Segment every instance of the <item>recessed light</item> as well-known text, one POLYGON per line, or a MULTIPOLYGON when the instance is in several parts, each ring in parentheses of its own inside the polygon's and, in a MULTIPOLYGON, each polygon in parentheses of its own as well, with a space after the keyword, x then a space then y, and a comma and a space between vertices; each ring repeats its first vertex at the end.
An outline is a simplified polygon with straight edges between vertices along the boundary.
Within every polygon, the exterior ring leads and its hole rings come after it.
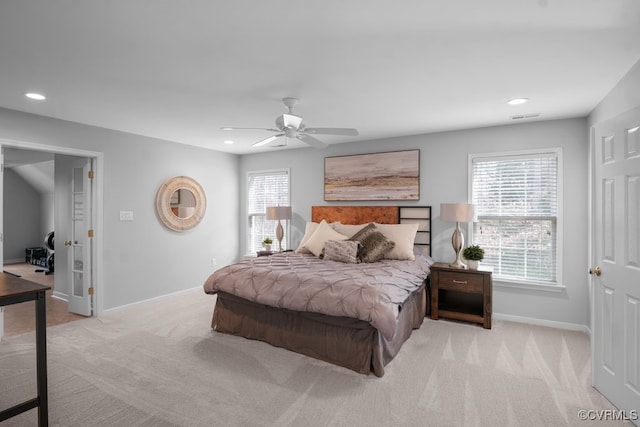
POLYGON ((31 99, 36 100, 44 100, 47 98, 43 95, 38 93, 29 92, 31 93, 25 93, 25 96, 31 99))
POLYGON ((525 103, 528 102, 528 98, 515 98, 513 99, 509 99, 511 100, 507 101, 507 104, 515 106, 516 105, 520 105, 525 103))
POLYGON ((225 139, 224 144, 231 145, 235 143, 233 140, 226 140, 225 139))

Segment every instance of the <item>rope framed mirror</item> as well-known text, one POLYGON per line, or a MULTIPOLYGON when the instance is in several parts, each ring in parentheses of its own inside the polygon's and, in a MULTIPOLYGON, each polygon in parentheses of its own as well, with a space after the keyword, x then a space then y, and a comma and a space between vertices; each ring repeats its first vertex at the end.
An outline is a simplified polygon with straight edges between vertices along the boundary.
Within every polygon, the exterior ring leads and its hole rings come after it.
POLYGON ((156 197, 156 212, 161 222, 169 229, 180 232, 191 229, 198 225, 204 216, 206 209, 206 197, 203 189, 198 182, 189 177, 183 176, 176 176, 165 181, 158 190, 156 197))

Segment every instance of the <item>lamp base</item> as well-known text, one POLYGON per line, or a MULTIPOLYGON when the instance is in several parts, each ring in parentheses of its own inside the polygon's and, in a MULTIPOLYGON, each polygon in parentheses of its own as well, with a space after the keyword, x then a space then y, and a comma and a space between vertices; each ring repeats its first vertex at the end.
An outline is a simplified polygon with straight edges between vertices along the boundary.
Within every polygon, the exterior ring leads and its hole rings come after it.
POLYGON ((282 240, 284 236, 284 230, 280 220, 278 220, 278 224, 276 228, 276 237, 278 241, 279 247, 279 252, 283 252, 282 245, 282 240))
POLYGON ((454 262, 449 264, 449 267, 453 268, 462 269, 466 269, 469 267, 465 264, 461 262, 463 261, 457 260, 454 262))
POLYGON ((462 262, 461 255, 462 249, 464 245, 464 237, 461 230, 458 222, 456 222, 456 228, 452 236, 452 244, 454 251, 456 254, 456 258, 454 262, 449 264, 449 267, 453 268, 462 269, 467 269, 467 265, 462 262))

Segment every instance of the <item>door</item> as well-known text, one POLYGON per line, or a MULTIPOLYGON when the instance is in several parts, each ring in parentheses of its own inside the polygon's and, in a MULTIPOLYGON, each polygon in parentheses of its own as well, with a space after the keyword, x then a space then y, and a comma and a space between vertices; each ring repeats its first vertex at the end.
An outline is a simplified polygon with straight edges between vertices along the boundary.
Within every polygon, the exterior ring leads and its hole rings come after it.
POLYGON ((593 385, 597 389, 637 425, 640 407, 640 107, 594 127, 592 148, 594 179, 593 245, 592 276, 593 307, 592 324, 593 338, 593 385))
POLYGON ((70 202, 71 200, 69 239, 64 241, 64 247, 67 251, 68 269, 68 276, 70 283, 68 298, 68 311, 87 316, 93 315, 92 258, 93 231, 92 216, 92 158, 78 158, 72 162, 70 188, 70 202))
MULTIPOLYGON (((0 145, 0 271, 4 271, 3 268, 3 248, 4 244, 3 215, 3 201, 4 197, 3 192, 4 187, 3 186, 4 162, 4 149, 2 145, 0 145)), ((4 314, 3 307, 0 307, 0 340, 2 340, 4 333, 4 314)))

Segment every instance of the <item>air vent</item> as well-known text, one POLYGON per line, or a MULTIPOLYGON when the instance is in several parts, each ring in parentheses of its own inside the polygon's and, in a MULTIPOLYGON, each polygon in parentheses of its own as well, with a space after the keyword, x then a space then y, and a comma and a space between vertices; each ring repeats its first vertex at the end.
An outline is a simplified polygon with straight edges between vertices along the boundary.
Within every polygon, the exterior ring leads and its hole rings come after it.
POLYGON ((514 120, 518 120, 527 119, 536 118, 540 116, 540 113, 530 113, 532 114, 517 115, 511 116, 511 119, 514 120))

